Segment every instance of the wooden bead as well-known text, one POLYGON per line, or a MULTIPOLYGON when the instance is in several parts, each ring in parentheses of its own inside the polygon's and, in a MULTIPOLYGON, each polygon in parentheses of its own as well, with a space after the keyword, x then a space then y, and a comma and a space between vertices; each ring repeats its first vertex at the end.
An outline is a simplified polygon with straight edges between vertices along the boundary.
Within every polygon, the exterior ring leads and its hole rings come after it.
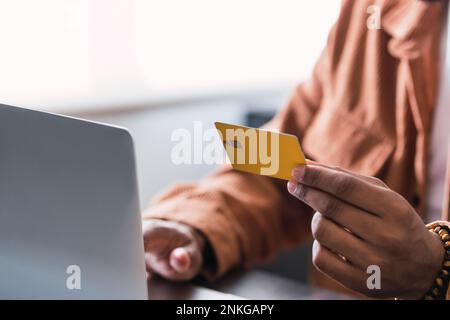
POLYGON ((450 275, 450 228, 440 226, 436 226, 433 230, 433 232, 439 235, 440 239, 444 242, 445 254, 445 259, 443 263, 443 269, 440 271, 439 276, 435 280, 435 285, 428 293, 424 298, 426 300, 432 300, 440 298, 441 289, 444 285, 444 282, 449 281, 450 275))

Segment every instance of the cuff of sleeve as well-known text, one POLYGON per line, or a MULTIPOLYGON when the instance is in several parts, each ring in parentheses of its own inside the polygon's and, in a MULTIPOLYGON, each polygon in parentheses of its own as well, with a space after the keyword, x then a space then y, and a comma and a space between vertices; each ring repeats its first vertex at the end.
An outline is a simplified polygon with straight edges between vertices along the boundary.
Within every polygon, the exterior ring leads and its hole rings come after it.
MULTIPOLYGON (((450 228, 450 222, 446 221, 434 221, 434 222, 427 224, 427 228, 434 228, 438 226, 446 226, 450 228)), ((450 300, 450 285, 447 289, 445 297, 446 300, 450 300)))
POLYGON ((204 235, 212 252, 213 257, 212 261, 205 261, 202 274, 208 281, 213 281, 220 277, 232 268, 240 264, 242 259, 238 236, 229 216, 222 210, 210 202, 203 199, 181 197, 183 199, 172 199, 154 204, 143 213, 143 219, 158 219, 169 220, 185 224, 195 229, 204 235))

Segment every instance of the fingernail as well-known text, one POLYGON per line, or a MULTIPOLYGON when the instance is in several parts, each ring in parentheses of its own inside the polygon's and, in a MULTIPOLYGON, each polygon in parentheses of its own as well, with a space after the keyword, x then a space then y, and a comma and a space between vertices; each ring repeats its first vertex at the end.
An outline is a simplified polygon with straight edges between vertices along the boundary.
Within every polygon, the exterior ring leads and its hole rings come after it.
POLYGON ((292 194, 294 194, 297 186, 297 184, 291 181, 289 181, 287 185, 287 187, 288 191, 292 194))
POLYGON ((178 249, 174 249, 171 255, 171 264, 174 269, 179 272, 182 272, 187 270, 190 266, 190 260, 188 252, 185 249, 181 248, 176 248, 178 249))
POLYGON ((307 190, 305 186, 299 183, 289 181, 287 187, 289 192, 294 196, 303 201, 307 190))
POLYGON ((295 179, 300 182, 303 181, 305 174, 306 167, 304 166, 299 166, 295 168, 294 167, 292 174, 295 179))

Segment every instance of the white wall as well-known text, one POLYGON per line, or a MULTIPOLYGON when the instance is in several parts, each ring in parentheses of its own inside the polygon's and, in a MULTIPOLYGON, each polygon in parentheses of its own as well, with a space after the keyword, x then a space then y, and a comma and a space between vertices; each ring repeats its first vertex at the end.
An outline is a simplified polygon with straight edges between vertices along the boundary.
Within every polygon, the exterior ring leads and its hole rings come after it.
POLYGON ((160 101, 195 95, 207 96, 252 90, 263 90, 279 86, 289 87, 308 76, 313 65, 324 45, 329 30, 339 12, 339 0, 109 0, 0 0, 0 102, 7 104, 58 112, 71 112, 82 109, 106 109, 160 101))
MULTIPOLYGON (((249 106, 246 102, 232 101, 214 101, 192 104, 181 104, 176 106, 146 109, 132 111, 103 113, 95 115, 81 114, 79 116, 92 120, 123 126, 129 129, 134 137, 137 160, 138 174, 141 196, 141 201, 143 208, 147 205, 151 197, 169 185, 184 181, 193 181, 198 179, 214 169, 215 165, 197 164, 175 166, 171 160, 171 151, 176 142, 171 141, 172 132, 176 129, 183 128, 193 131, 194 121, 201 121, 205 129, 214 127, 214 122, 219 121, 233 123, 242 123, 247 111, 252 109, 254 105, 249 106)), ((288 91, 283 94, 265 98, 264 101, 257 101, 255 105, 263 108, 278 107, 283 105, 288 91)))

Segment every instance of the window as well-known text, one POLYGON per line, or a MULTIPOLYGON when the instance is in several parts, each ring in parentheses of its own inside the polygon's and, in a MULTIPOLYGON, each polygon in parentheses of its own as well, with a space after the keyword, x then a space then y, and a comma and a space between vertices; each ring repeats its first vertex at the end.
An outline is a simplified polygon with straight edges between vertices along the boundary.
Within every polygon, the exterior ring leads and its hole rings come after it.
POLYGON ((320 0, 310 1, 288 0, 41 0, 0 0, 0 102, 55 111, 63 111, 78 108, 95 108, 142 103, 175 97, 179 99, 192 94, 206 95, 293 85, 307 76, 325 44, 327 34, 338 14, 340 0, 320 0))

